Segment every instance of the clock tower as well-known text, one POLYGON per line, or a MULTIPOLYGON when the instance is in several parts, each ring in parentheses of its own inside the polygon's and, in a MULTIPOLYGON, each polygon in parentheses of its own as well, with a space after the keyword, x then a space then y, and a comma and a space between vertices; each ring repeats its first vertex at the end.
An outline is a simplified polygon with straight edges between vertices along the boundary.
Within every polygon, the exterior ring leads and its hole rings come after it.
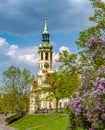
POLYGON ((45 21, 44 30, 42 34, 42 41, 40 45, 39 46, 38 57, 39 61, 38 59, 39 66, 38 71, 38 76, 43 73, 45 72, 43 71, 52 71, 52 57, 53 51, 52 50, 53 48, 51 44, 50 43, 49 37, 50 35, 48 31, 47 24, 47 17, 45 17, 45 21))
MULTIPOLYGON (((47 17, 45 17, 45 21, 44 30, 42 34, 42 41, 39 46, 38 57, 38 87, 40 88, 45 86, 44 81, 46 78, 46 74, 51 73, 53 73, 52 65, 53 63, 52 64, 53 60, 53 50, 52 52, 53 46, 51 44, 49 39, 50 35, 48 31, 47 22, 47 17)), ((40 108, 49 108, 49 102, 46 101, 47 94, 43 93, 41 95, 41 99, 40 108)))

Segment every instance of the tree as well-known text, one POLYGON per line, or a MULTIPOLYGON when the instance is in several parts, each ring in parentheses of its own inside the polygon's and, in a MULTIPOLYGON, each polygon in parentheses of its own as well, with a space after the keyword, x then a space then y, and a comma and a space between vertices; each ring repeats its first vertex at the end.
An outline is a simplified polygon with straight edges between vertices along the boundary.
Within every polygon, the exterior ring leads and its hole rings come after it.
POLYGON ((100 33, 102 36, 102 33, 105 37, 105 3, 100 0, 91 0, 93 8, 95 9, 94 15, 90 17, 89 16, 89 20, 95 22, 96 23, 95 27, 97 30, 99 35, 100 33))
POLYGON ((3 99, 5 104, 7 104, 6 106, 14 112, 18 111, 18 110, 22 111, 23 110, 27 111, 28 108, 27 108, 29 104, 29 99, 28 94, 29 96, 31 82, 30 81, 31 78, 30 71, 26 69, 24 69, 21 71, 18 67, 12 66, 10 66, 7 71, 3 72, 2 77, 2 86, 1 90, 2 88, 3 99))
POLYGON ((105 95, 105 40, 104 36, 105 32, 105 24, 104 20, 105 14, 105 3, 104 3, 100 0, 91 0, 92 4, 95 9, 95 11, 94 16, 90 17, 90 21, 91 20, 96 22, 96 25, 93 27, 91 27, 87 30, 83 31, 80 35, 79 40, 78 38, 77 44, 84 49, 80 54, 82 54, 82 56, 80 57, 84 58, 82 66, 84 63, 83 72, 81 78, 82 81, 77 93, 74 93, 72 96, 72 100, 70 106, 67 107, 67 110, 69 114, 70 127, 72 130, 81 129, 86 129, 93 130, 97 129, 102 130, 105 128, 105 99, 104 101, 105 95), (86 64, 86 61, 88 61, 88 64, 86 64))
POLYGON ((89 20, 95 23, 94 26, 89 27, 87 30, 80 32, 80 34, 78 40, 76 42, 77 46, 83 49, 81 50, 83 51, 79 52, 80 57, 81 61, 80 59, 81 64, 80 67, 83 68, 86 66, 91 66, 91 65, 88 59, 89 51, 87 48, 87 43, 92 37, 96 37, 98 35, 102 37, 104 37, 105 35, 105 18, 104 20, 105 16, 105 3, 100 0, 90 0, 91 2, 91 4, 94 9, 94 15, 90 17, 89 16, 89 20))
POLYGON ((77 39, 76 43, 78 46, 86 49, 87 47, 87 43, 90 38, 95 36, 98 35, 105 36, 105 3, 100 0, 90 0, 93 7, 95 11, 94 10, 94 15, 90 17, 89 16, 89 20, 95 22, 95 25, 90 27, 86 30, 81 32, 80 33, 78 40, 77 39))
POLYGON ((91 69, 90 66, 87 66, 86 65, 87 69, 85 69, 81 77, 82 81, 77 93, 72 96, 72 100, 70 105, 68 109, 69 110, 70 128, 72 128, 72 130, 76 130, 77 128, 90 129, 96 129, 103 130, 105 127, 105 88, 105 39, 102 38, 98 36, 99 37, 94 37, 94 41, 92 37, 87 44, 89 50, 90 50, 89 54, 90 54, 89 60, 90 58, 91 69))
POLYGON ((72 54, 65 50, 61 52, 60 51, 57 61, 58 63, 59 61, 60 65, 58 69, 63 72, 64 72, 68 71, 72 73, 78 70, 77 69, 76 66, 77 68, 77 63, 78 59, 77 54, 72 54))
POLYGON ((46 84, 48 85, 44 87, 43 86, 42 91, 46 93, 46 92, 50 93, 48 94, 48 98, 53 98, 51 99, 55 98, 56 100, 56 112, 58 112, 58 106, 59 100, 65 98, 69 98, 72 93, 77 90, 78 85, 79 87, 80 81, 80 80, 77 76, 77 74, 71 75, 68 73, 64 73, 54 72, 54 73, 49 75, 49 73, 45 81, 45 85, 46 84))

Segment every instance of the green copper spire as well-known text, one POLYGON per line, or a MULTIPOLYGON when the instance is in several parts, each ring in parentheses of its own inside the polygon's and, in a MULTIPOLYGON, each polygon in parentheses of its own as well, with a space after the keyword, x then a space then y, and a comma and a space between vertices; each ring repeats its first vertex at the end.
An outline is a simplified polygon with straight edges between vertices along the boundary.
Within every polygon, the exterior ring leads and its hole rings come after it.
POLYGON ((42 34, 42 39, 43 37, 42 42, 48 42, 49 44, 49 34, 47 24, 47 16, 45 16, 45 21, 44 30, 42 34))
POLYGON ((44 50, 45 52, 45 50, 50 51, 52 51, 53 47, 50 43, 49 40, 50 42, 49 37, 50 35, 48 31, 47 24, 47 17, 45 15, 45 21, 44 30, 42 34, 42 42, 39 46, 39 50, 42 51, 44 50))
POLYGON ((45 16, 45 24, 43 34, 49 34, 47 24, 47 16, 45 16))

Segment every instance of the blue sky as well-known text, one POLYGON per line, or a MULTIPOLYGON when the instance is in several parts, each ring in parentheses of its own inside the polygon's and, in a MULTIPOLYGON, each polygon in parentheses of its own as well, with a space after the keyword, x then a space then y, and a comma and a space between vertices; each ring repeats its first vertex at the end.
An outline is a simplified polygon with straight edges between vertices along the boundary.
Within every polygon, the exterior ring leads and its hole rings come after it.
MULTIPOLYGON (((92 15, 93 14, 93 10, 92 8, 89 0, 54 0, 4 0, 0 0, 0 74, 1 76, 2 72, 8 69, 8 67, 12 65, 20 67, 21 69, 26 68, 27 68, 33 73, 31 74, 37 75, 38 63, 38 57, 37 53, 38 51, 38 47, 41 42, 42 38, 41 35, 43 31, 44 25, 44 16, 47 15, 48 19, 47 23, 48 25, 48 29, 50 33, 50 42, 52 43, 54 50, 54 58, 58 56, 59 51, 66 49, 73 53, 74 53, 78 52, 78 49, 75 43, 75 42, 78 38, 79 34, 80 31, 84 30, 93 24, 88 21, 88 17, 92 15)), ((56 64, 54 61, 54 65, 56 64)))

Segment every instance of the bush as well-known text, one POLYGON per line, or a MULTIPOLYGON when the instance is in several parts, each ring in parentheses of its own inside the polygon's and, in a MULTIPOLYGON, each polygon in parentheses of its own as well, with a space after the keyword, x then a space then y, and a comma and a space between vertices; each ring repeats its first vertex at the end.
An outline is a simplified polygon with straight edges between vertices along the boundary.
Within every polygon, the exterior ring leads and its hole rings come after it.
POLYGON ((16 114, 11 116, 5 119, 5 120, 8 124, 12 124, 11 123, 16 121, 23 117, 25 115, 22 113, 18 113, 16 114))
POLYGON ((74 95, 72 95, 72 99, 70 104, 66 109, 68 113, 69 117, 70 126, 70 130, 77 130, 82 128, 85 130, 103 130, 105 127, 105 40, 98 36, 95 37, 90 39, 88 43, 89 57, 90 58, 88 66, 85 66, 84 72, 83 73, 81 77, 82 82, 79 88, 78 87, 78 92, 74 93, 74 95))

